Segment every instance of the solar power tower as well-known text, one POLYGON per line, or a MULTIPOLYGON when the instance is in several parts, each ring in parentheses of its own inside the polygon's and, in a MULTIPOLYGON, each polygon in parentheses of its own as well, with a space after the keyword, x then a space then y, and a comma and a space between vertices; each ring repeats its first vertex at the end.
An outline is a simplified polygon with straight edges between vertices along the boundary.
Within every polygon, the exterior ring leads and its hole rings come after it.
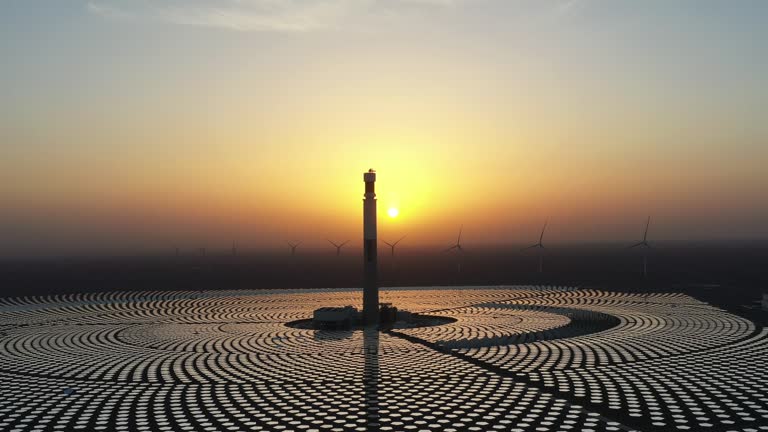
POLYGON ((377 259, 377 227, 375 183, 376 177, 376 172, 371 168, 368 172, 364 173, 365 191, 363 203, 364 241, 364 271, 363 310, 363 321, 366 326, 374 326, 378 324, 379 320, 379 298, 377 272, 378 272, 377 259))

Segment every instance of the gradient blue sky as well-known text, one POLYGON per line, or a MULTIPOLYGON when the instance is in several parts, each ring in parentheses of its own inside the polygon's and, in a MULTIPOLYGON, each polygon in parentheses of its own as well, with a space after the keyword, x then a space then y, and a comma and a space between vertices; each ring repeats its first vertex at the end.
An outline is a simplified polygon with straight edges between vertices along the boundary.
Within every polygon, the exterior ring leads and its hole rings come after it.
POLYGON ((64 253, 98 250, 158 250, 170 245, 224 247, 235 237, 248 246, 277 247, 286 239, 302 239, 319 247, 327 236, 356 238, 359 233, 361 172, 372 166, 380 169, 380 208, 400 207, 398 220, 383 219, 381 232, 391 237, 407 232, 412 243, 442 243, 463 222, 468 239, 478 243, 528 242, 545 218, 552 220, 552 242, 629 241, 639 237, 646 214, 654 215, 653 237, 660 240, 746 239, 767 237, 768 135, 768 1, 471 0, 92 0, 0 0, 0 255, 64 253))

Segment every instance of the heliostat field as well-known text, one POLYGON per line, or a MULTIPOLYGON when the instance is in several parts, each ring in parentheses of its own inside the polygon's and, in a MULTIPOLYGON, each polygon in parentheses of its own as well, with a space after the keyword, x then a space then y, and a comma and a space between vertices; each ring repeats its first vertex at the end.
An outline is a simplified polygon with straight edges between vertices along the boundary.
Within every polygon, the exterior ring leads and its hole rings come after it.
POLYGON ((359 305, 362 299, 358 290, 132 292, 1 299, 0 304, 0 431, 108 430, 113 431, 376 431, 494 431, 629 431, 768 431, 768 332, 749 321, 681 294, 626 294, 560 287, 504 286, 490 287, 382 289, 382 300, 424 315, 446 317, 442 325, 374 331, 318 331, 289 325, 310 316, 318 306, 359 305))

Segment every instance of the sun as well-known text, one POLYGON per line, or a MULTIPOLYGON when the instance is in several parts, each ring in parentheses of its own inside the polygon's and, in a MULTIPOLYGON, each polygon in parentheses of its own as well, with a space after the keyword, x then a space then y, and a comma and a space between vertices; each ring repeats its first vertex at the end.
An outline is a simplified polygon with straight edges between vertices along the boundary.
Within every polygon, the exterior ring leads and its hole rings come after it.
POLYGON ((392 207, 387 210, 387 214, 392 218, 396 218, 399 214, 399 210, 396 208, 392 207))

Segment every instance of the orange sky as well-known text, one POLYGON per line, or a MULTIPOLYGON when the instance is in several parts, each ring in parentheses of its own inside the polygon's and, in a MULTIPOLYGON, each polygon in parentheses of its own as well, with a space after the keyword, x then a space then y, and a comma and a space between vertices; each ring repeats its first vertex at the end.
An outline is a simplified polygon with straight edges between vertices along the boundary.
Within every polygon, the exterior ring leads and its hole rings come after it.
MULTIPOLYGON (((150 9, 105 1, 101 8, 59 5, 46 12, 14 3, 0 23, 1 97, 0 104, 0 229, 2 257, 23 253, 65 253, 91 249, 125 251, 207 247, 227 248, 235 238, 245 247, 278 248, 287 240, 304 240, 308 247, 325 247, 325 238, 360 240, 364 170, 377 168, 381 237, 396 238, 407 233, 410 245, 449 244, 464 223, 467 244, 529 243, 545 219, 551 220, 551 242, 636 241, 647 215, 653 215, 652 237, 659 240, 743 239, 768 237, 765 164, 768 159, 768 124, 763 120, 768 94, 768 64, 759 11, 724 11, 709 14, 696 8, 658 4, 640 10, 627 5, 562 7, 559 2, 414 2, 409 6, 369 2, 370 9, 351 9, 334 18, 320 17, 309 27, 284 26, 295 16, 259 17, 265 28, 167 21, 150 9), (400 208, 397 220, 385 216, 388 207, 400 208)), ((243 10, 244 17, 263 12, 243 10)))

